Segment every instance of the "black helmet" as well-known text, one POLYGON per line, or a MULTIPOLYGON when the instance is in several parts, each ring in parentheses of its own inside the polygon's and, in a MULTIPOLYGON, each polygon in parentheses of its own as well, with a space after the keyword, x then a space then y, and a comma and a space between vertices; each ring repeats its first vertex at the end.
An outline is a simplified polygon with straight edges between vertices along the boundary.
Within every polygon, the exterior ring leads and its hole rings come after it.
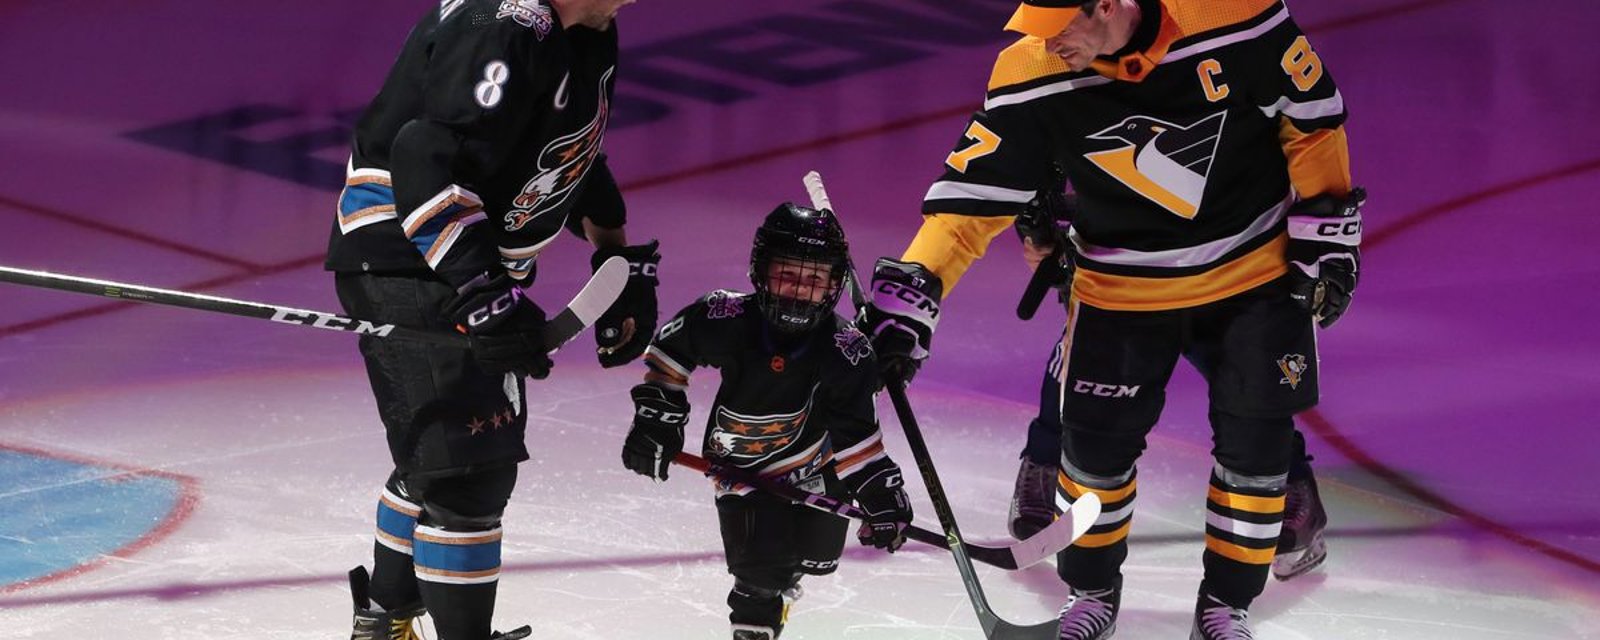
POLYGON ((795 332, 808 330, 833 311, 843 289, 844 280, 852 268, 848 247, 842 228, 831 212, 785 203, 770 212, 756 232, 750 260, 749 276, 756 292, 756 301, 769 323, 780 331, 795 332), (779 259, 792 266, 795 278, 823 277, 823 282, 813 285, 821 288, 824 294, 816 300, 785 297, 772 290, 768 275, 771 264, 779 259))

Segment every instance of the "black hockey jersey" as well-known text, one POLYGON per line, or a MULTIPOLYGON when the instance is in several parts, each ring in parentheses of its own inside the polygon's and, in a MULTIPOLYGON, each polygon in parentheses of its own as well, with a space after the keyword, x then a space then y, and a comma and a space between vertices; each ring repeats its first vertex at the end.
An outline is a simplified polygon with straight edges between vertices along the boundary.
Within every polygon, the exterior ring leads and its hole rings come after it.
MULTIPOLYGON (((848 321, 836 315, 788 345, 770 328, 750 294, 719 290, 702 297, 662 326, 645 355, 651 383, 682 389, 695 369, 704 365, 719 369, 722 380, 706 423, 702 450, 707 459, 798 485, 814 477, 832 460, 840 477, 846 477, 885 455, 874 407, 876 367, 869 340, 848 321)), ((750 486, 717 482, 718 495, 749 493, 750 486)))
POLYGON ((499 264, 519 280, 528 276, 539 252, 559 233, 576 207, 600 225, 613 228, 622 226, 622 202, 600 152, 611 104, 618 49, 616 29, 563 28, 553 9, 543 0, 447 0, 428 13, 412 31, 381 90, 358 123, 344 192, 332 233, 327 268, 338 271, 401 271, 431 268, 457 284, 499 264))
POLYGON ((924 226, 904 258, 927 265, 950 286, 1051 178, 1052 164, 1063 167, 1077 195, 1078 209, 1071 228, 1080 261, 1072 292, 1080 300, 1106 310, 1155 310, 1187 307, 1222 299, 1285 274, 1286 212, 1296 197, 1347 193, 1350 184, 1342 97, 1322 62, 1279 0, 1139 0, 1143 18, 1128 47, 1119 56, 1098 58, 1091 68, 1074 73, 1036 37, 1024 37, 998 56, 983 109, 975 114, 923 202, 924 226))

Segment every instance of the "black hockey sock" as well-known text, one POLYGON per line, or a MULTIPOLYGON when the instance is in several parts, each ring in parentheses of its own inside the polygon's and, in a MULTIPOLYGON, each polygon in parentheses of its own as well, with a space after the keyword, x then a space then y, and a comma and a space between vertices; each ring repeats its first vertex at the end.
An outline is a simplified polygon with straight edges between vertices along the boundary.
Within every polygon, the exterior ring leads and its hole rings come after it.
POLYGON ((497 592, 497 582, 478 584, 451 584, 420 580, 422 598, 432 616, 439 640, 483 640, 490 637, 497 592))
POLYGON ((392 610, 408 607, 420 603, 421 597, 413 567, 412 555, 399 553, 379 543, 375 544, 374 559, 370 590, 372 602, 386 610, 392 610))
POLYGON ((370 586, 371 599, 376 605, 389 610, 409 607, 418 603, 420 598, 413 566, 413 536, 421 508, 404 494, 393 478, 380 497, 377 512, 377 528, 374 547, 374 560, 370 586))

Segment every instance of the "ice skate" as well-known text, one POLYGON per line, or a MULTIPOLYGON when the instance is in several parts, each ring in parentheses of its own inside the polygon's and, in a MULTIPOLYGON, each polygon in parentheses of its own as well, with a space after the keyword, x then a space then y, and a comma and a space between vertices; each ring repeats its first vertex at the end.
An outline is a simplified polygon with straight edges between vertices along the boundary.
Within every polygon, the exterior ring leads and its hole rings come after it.
POLYGON ((1113 636, 1120 603, 1120 585, 1106 589, 1086 591, 1072 588, 1069 600, 1061 609, 1058 636, 1060 640, 1105 640, 1113 636))
POLYGON ((1055 464, 1041 465, 1024 456, 1020 464, 1010 505, 1008 524, 1009 531, 1014 538, 1021 540, 1030 537, 1051 524, 1058 514, 1055 501, 1058 471, 1055 464))
POLYGON ((1189 640, 1253 640, 1253 635, 1248 625, 1248 613, 1245 609, 1234 608, 1209 595, 1202 593, 1197 603, 1194 625, 1189 640))

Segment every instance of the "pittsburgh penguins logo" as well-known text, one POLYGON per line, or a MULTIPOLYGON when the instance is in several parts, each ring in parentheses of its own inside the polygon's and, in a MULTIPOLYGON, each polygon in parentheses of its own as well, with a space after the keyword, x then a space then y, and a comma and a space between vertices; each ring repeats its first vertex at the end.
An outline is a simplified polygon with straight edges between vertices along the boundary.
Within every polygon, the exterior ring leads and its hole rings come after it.
POLYGON ((810 401, 799 411, 791 413, 756 416, 739 414, 722 407, 718 407, 708 440, 711 451, 719 456, 742 464, 767 458, 785 449, 798 440, 810 412, 810 401))
POLYGON ((1287 354, 1277 360, 1278 367, 1283 376, 1280 380, 1280 384, 1286 384, 1296 389, 1309 369, 1306 356, 1299 354, 1287 354))
POLYGON ((525 184, 520 194, 513 200, 512 207, 504 216, 505 230, 514 233, 536 218, 561 207, 578 186, 600 152, 609 114, 609 103, 605 88, 615 68, 606 70, 599 81, 599 103, 594 117, 578 130, 558 137, 545 146, 538 154, 537 174, 525 184))
POLYGON ((1134 191, 1181 217, 1192 219, 1198 212, 1226 117, 1226 112, 1220 112, 1187 126, 1179 125, 1146 116, 1132 116, 1115 125, 1088 137, 1092 139, 1124 142, 1125 146, 1086 154, 1088 159, 1134 191))

